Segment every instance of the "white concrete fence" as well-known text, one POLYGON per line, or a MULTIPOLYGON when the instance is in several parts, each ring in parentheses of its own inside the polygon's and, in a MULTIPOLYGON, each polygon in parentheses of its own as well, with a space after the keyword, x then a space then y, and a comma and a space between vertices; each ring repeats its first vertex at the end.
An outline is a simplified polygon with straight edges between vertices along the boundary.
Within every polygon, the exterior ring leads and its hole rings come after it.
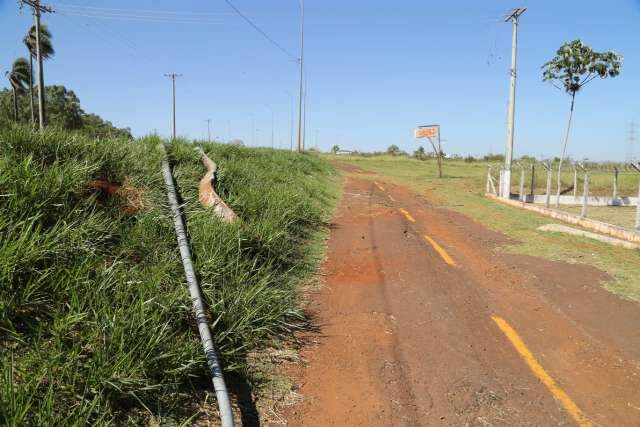
MULTIPOLYGON (((503 188, 503 177, 504 171, 500 169, 500 177, 498 181, 499 188, 496 188, 493 172, 493 167, 489 165, 487 174, 486 193, 497 196, 506 194, 510 196, 501 198, 524 203, 543 204, 547 210, 552 202, 557 205, 582 206, 581 217, 586 218, 589 206, 636 206, 635 228, 640 231, 640 173, 638 174, 639 184, 637 196, 619 196, 618 186, 619 170, 616 165, 610 170, 612 178, 612 191, 611 196, 595 196, 589 195, 589 168, 578 162, 574 166, 572 194, 563 194, 559 196, 552 194, 552 180, 554 171, 550 162, 540 163, 547 174, 545 194, 535 195, 535 188, 536 164, 528 166, 521 163, 516 164, 520 169, 519 194, 513 194, 509 189, 503 188), (531 176, 528 195, 525 191, 526 187, 526 171, 529 167, 531 176), (581 195, 578 194, 578 175, 583 174, 583 190, 581 195)), ((640 165, 631 164, 632 170, 640 171, 640 165)))

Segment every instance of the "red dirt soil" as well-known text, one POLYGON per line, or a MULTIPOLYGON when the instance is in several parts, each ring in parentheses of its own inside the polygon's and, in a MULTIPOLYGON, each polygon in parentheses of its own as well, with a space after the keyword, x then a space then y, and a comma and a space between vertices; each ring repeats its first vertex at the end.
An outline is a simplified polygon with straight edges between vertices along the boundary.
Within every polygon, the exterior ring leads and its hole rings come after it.
POLYGON ((612 295, 600 287, 607 275, 591 267, 560 263, 527 256, 505 255, 494 250, 508 241, 505 236, 488 230, 459 213, 436 207, 400 186, 378 181, 385 189, 384 193, 371 180, 381 178, 350 169, 328 246, 325 286, 312 295, 310 307, 322 329, 316 345, 306 346, 301 353, 306 364, 294 375, 304 400, 285 414, 290 426, 480 425, 575 425, 575 421, 532 372, 491 318, 494 313, 503 318, 516 330, 545 370, 596 425, 639 426, 640 418, 640 305, 612 295), (457 265, 449 266, 423 238, 427 233, 453 257, 457 265), (402 206, 417 220, 410 223, 399 211, 402 206))

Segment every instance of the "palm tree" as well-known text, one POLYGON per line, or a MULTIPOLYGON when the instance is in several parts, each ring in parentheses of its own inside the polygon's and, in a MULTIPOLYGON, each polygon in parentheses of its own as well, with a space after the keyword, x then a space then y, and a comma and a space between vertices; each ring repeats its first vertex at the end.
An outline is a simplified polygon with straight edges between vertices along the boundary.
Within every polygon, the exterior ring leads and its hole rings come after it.
POLYGON ((25 85, 29 80, 29 64, 26 58, 18 58, 13 63, 11 71, 5 73, 13 90, 14 100, 14 116, 16 123, 18 120, 18 94, 25 90, 25 85))
MULTIPOLYGON (((31 117, 32 123, 35 123, 35 118, 33 82, 33 61, 37 54, 36 29, 35 25, 33 25, 24 38, 23 41, 29 52, 29 83, 30 99, 31 117)), ((46 60, 53 56, 55 52, 51 42, 52 36, 47 26, 43 24, 40 27, 40 42, 42 58, 46 60)))

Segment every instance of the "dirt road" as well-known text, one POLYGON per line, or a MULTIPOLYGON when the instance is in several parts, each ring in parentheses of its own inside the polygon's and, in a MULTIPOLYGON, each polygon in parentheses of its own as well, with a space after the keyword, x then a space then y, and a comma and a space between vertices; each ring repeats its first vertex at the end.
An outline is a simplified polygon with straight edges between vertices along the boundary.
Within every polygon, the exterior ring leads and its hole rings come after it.
POLYGON ((303 349, 304 366, 297 375, 304 401, 286 414, 290 426, 490 425, 585 425, 640 426, 640 304, 624 301, 602 289, 600 283, 606 276, 594 268, 547 261, 539 258, 503 254, 494 250, 508 239, 451 210, 437 206, 399 186, 383 182, 383 178, 350 170, 329 242, 328 257, 325 265, 326 285, 312 296, 311 310, 316 314, 322 331, 317 344, 303 349))

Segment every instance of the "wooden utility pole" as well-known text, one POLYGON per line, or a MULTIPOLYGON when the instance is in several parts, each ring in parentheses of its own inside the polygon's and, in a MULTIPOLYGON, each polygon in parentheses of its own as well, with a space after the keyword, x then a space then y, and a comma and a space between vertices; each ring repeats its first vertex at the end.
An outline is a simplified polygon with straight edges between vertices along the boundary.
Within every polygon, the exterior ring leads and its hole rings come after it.
POLYGON ((40 4, 40 0, 21 0, 20 3, 21 7, 25 4, 31 7, 34 15, 36 31, 36 56, 38 67, 38 98, 39 102, 38 106, 39 122, 39 129, 44 129, 46 121, 45 110, 45 92, 43 72, 43 60, 40 41, 41 37, 41 26, 40 21, 42 13, 53 13, 53 8, 40 4))
POLYGON ((172 140, 176 140, 176 93, 175 78, 183 76, 180 74, 170 73, 172 74, 165 74, 165 76, 172 79, 172 140))

